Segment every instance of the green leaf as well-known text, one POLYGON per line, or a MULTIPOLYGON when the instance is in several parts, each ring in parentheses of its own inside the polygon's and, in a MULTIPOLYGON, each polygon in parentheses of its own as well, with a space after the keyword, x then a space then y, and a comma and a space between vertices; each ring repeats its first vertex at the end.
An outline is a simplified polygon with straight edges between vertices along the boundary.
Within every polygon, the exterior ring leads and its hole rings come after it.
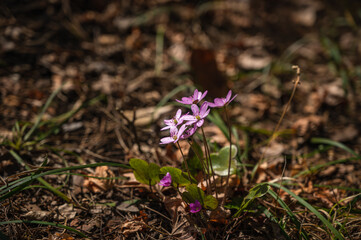
POLYGON ((190 184, 186 186, 186 188, 187 192, 184 192, 182 195, 183 198, 186 202, 191 203, 195 202, 195 200, 198 200, 202 205, 202 206, 204 205, 204 201, 205 195, 204 191, 198 187, 194 184, 190 184))
MULTIPOLYGON (((227 159, 228 161, 230 152, 230 147, 228 146, 226 146, 222 148, 219 152, 219 157, 223 159, 227 159)), ((231 149, 231 158, 234 158, 237 154, 237 148, 236 146, 232 144, 231 149)))
POLYGON ((157 164, 153 163, 150 163, 148 168, 148 172, 150 180, 151 180, 150 184, 153 185, 154 185, 160 181, 159 176, 160 172, 160 168, 157 164))
MULTIPOLYGON (((211 153, 210 155, 214 172, 218 175, 222 176, 226 176, 228 175, 229 157, 230 152, 230 148, 231 147, 227 146, 222 148, 219 152, 220 153, 211 153)), ((237 160, 233 158, 237 155, 237 149, 235 145, 232 145, 231 149, 231 167, 230 172, 233 173, 236 171, 237 164, 237 160)))
POLYGON ((135 178, 141 183, 153 185, 160 181, 159 180, 160 167, 156 164, 152 163, 149 164, 145 161, 141 159, 136 159, 134 158, 129 161, 130 166, 133 168, 135 178))
POLYGON ((211 195, 207 195, 204 199, 204 207, 211 210, 215 210, 218 206, 218 200, 214 197, 211 195))
POLYGON ((188 178, 188 174, 185 173, 181 170, 177 168, 171 167, 162 167, 159 172, 165 175, 168 171, 169 172, 172 178, 172 183, 175 188, 177 185, 182 186, 184 186, 191 183, 188 178))
POLYGON ((202 164, 200 160, 204 158, 202 149, 199 144, 198 144, 194 141, 192 144, 188 154, 187 161, 189 169, 191 172, 192 173, 196 172, 202 169, 202 164))
POLYGON ((148 166, 149 166, 147 162, 141 159, 130 159, 129 163, 130 165, 133 169, 134 175, 138 182, 145 184, 150 184, 150 179, 148 173, 148 166))
POLYGON ((239 216, 241 212, 249 206, 253 201, 255 199, 263 196, 269 191, 270 187, 268 184, 264 183, 259 183, 261 184, 258 184, 250 190, 248 194, 244 199, 239 209, 235 215, 233 216, 237 217, 239 216))

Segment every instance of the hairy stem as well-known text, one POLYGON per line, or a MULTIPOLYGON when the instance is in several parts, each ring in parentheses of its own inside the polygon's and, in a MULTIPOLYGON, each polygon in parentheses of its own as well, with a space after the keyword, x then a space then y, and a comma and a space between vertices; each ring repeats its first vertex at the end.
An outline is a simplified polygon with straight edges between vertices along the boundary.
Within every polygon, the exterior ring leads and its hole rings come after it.
POLYGON ((210 156, 210 152, 205 135, 203 127, 201 127, 202 134, 203 136, 203 140, 205 148, 206 157, 207 165, 208 170, 210 166, 213 179, 214 187, 216 195, 216 198, 218 198, 218 195, 216 187, 215 175, 214 173, 213 166, 210 156), (209 165, 207 164, 209 163, 209 165))
POLYGON ((191 180, 191 176, 187 161, 186 160, 182 150, 180 146, 179 142, 177 142, 177 145, 180 151, 183 158, 183 160, 185 163, 185 164, 187 171, 190 183, 191 182, 192 182, 191 180))
POLYGON ((223 198, 221 206, 223 206, 226 200, 228 188, 230 175, 231 164, 232 152, 232 139, 231 130, 231 126, 228 114, 227 106, 225 106, 225 110, 226 118, 227 123, 229 132, 229 144, 230 148, 229 153, 228 170, 228 171, 225 188, 224 189, 224 198, 223 198))
POLYGON ((198 154, 196 150, 193 145, 192 145, 190 141, 188 141, 189 144, 193 151, 194 152, 201 163, 202 165, 202 169, 204 173, 206 178, 207 190, 210 195, 211 193, 211 189, 209 176, 210 176, 209 172, 209 168, 207 169, 204 161, 198 154))

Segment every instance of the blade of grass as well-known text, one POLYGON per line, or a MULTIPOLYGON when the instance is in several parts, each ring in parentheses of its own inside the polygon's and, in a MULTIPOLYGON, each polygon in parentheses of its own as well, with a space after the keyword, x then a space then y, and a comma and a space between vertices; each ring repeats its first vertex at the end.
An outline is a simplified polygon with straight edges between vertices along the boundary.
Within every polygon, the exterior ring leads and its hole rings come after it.
POLYGON ((285 209, 285 210, 298 229, 298 232, 302 235, 303 239, 309 239, 307 234, 302 227, 301 223, 298 220, 296 216, 288 206, 274 191, 270 189, 268 192, 274 199, 276 199, 282 208, 285 209))
MULTIPOLYGON (((39 177, 37 180, 56 195, 60 197, 67 202, 71 202, 71 199, 63 193, 57 189, 53 187, 53 186, 43 179, 44 178, 39 177)), ((18 161, 24 163, 25 163, 25 167, 27 170, 31 170, 31 169, 21 158, 15 151, 11 150, 10 149, 10 154, 18 161)))
POLYGON ((324 144, 334 146, 342 149, 358 158, 361 158, 361 156, 359 155, 351 149, 345 145, 339 142, 334 141, 326 138, 312 138, 311 141, 311 143, 318 144, 324 144))
POLYGON ((281 225, 279 221, 277 221, 277 220, 273 214, 266 208, 264 206, 260 206, 261 210, 266 216, 267 217, 272 221, 278 224, 279 228, 280 228, 281 232, 286 239, 291 240, 290 236, 286 233, 284 226, 281 225))
POLYGON ((48 108, 51 103, 55 97, 60 91, 65 83, 63 83, 62 86, 61 86, 52 93, 46 102, 40 113, 37 117, 35 122, 31 129, 30 129, 24 137, 24 141, 26 141, 30 138, 33 133, 38 127, 41 120, 45 112, 48 108))
POLYGON ((294 198, 301 204, 307 208, 320 219, 325 226, 330 230, 336 239, 340 239, 341 240, 345 238, 340 234, 338 230, 333 227, 332 223, 331 223, 322 215, 310 204, 302 198, 298 196, 288 189, 276 183, 267 183, 271 186, 281 189, 286 192, 294 198))
POLYGON ((299 177, 300 176, 309 174, 318 170, 325 167, 342 163, 345 163, 351 161, 357 160, 360 158, 356 157, 352 157, 352 158, 341 159, 325 163, 310 167, 309 169, 302 171, 293 176, 295 178, 299 177))
POLYGON ((127 168, 129 169, 130 167, 124 164, 108 162, 104 162, 102 163, 97 163, 70 167, 55 169, 43 172, 33 175, 21 178, 9 183, 8 184, 1 187, 0 188, 0 202, 1 202, 15 194, 21 191, 27 186, 29 185, 36 179, 43 176, 61 173, 61 172, 65 172, 71 170, 75 170, 79 169, 90 168, 100 166, 109 166, 127 168))
POLYGON ((87 238, 87 236, 81 232, 75 229, 68 226, 66 226, 62 224, 55 223, 42 221, 30 220, 14 220, 10 221, 0 222, 0 225, 12 224, 17 223, 37 224, 45 225, 50 226, 52 226, 60 228, 71 231, 72 232, 83 238, 87 238))

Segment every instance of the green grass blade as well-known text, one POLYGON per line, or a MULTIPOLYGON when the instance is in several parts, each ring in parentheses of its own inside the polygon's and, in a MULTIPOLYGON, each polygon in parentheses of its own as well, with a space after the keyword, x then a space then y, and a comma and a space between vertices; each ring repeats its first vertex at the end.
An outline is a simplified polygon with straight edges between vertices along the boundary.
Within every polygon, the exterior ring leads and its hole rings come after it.
MULTIPOLYGON (((42 178, 41 177, 37 177, 39 178, 36 178, 39 182, 45 186, 45 187, 56 195, 60 197, 67 202, 71 202, 71 199, 63 193, 54 187, 42 178)), ((26 164, 16 152, 12 150, 9 150, 10 153, 16 160, 25 164, 25 168, 28 170, 30 170, 30 166, 29 168, 26 164)), ((20 191, 23 189, 18 187, 17 192, 12 192, 12 194, 8 194, 11 196, 20 191)), ((46 161, 47 160, 43 161, 46 162, 46 161)), ((35 173, 34 175, 36 175, 35 173)))
POLYGON ((71 231, 72 232, 83 238, 87 238, 87 236, 81 232, 71 227, 56 223, 42 221, 30 220, 14 220, 10 221, 0 222, 0 225, 12 224, 17 223, 37 224, 45 225, 50 226, 52 226, 60 228, 71 231))
POLYGON ((40 177, 48 175, 57 174, 71 170, 75 170, 87 168, 91 168, 101 166, 109 166, 127 168, 131 168, 127 165, 118 163, 107 162, 103 162, 101 163, 97 163, 84 165, 74 166, 62 168, 55 169, 43 172, 33 175, 21 178, 9 183, 8 184, 1 187, 0 188, 0 202, 19 192, 29 185, 36 179, 40 177))
POLYGON ((300 176, 309 174, 318 170, 325 167, 342 163, 345 163, 351 161, 357 160, 360 158, 356 157, 352 157, 352 158, 341 159, 325 163, 310 167, 311 168, 300 172, 293 176, 295 178, 299 177, 300 176))
POLYGON ((267 217, 272 221, 278 224, 279 228, 280 228, 281 232, 286 239, 291 240, 291 239, 287 233, 286 232, 284 228, 275 217, 268 209, 263 206, 260 206, 261 210, 266 216, 267 217))
POLYGON ((281 189, 289 194, 294 198, 301 204, 307 208, 320 219, 325 226, 330 230, 336 239, 340 239, 341 240, 345 238, 340 234, 338 230, 334 228, 332 224, 322 215, 311 205, 302 198, 298 196, 288 189, 276 183, 267 183, 271 186, 281 189))
POLYGON ((283 209, 285 209, 287 213, 298 229, 298 230, 301 234, 304 240, 305 239, 309 239, 307 234, 302 227, 301 224, 296 217, 296 216, 288 206, 274 191, 270 189, 268 192, 273 198, 277 200, 277 201, 283 209))
POLYGON ((62 88, 64 84, 63 85, 54 91, 50 96, 46 102, 39 115, 38 115, 36 120, 34 124, 27 134, 24 137, 24 141, 28 140, 33 133, 38 127, 41 120, 45 112, 48 108, 51 103, 55 97, 60 91, 62 88))
POLYGON ((345 145, 339 142, 334 141, 329 139, 323 138, 312 138, 311 141, 311 143, 320 144, 325 144, 337 147, 342 149, 348 152, 358 158, 361 158, 361 156, 359 155, 351 149, 345 145))

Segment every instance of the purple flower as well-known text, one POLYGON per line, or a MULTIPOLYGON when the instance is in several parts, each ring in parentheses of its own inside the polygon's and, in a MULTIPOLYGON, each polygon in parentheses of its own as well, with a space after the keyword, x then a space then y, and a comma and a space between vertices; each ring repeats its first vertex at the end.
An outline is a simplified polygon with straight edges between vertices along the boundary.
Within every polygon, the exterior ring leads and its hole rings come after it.
POLYGON ((192 213, 196 213, 200 211, 202 207, 199 201, 197 200, 196 199, 194 203, 190 203, 189 205, 191 214, 192 213))
POLYGON ((175 127, 179 125, 184 121, 183 116, 181 116, 182 112, 179 108, 176 114, 172 119, 164 120, 164 123, 168 126, 166 126, 161 129, 161 131, 172 128, 173 127, 175 127))
POLYGON ((183 133, 185 131, 186 125, 182 125, 179 130, 177 129, 179 128, 175 127, 170 128, 170 136, 161 139, 161 143, 159 144, 164 144, 173 143, 171 142, 176 143, 180 138, 180 137, 183 133))
POLYGON ((204 118, 209 114, 210 110, 209 108, 208 110, 208 102, 204 102, 200 108, 198 108, 198 106, 194 104, 192 104, 191 109, 193 113, 193 115, 190 115, 184 116, 184 120, 190 121, 189 122, 189 124, 196 123, 197 128, 202 126, 204 122, 204 118))
POLYGON ((182 100, 178 100, 176 99, 177 102, 182 103, 188 105, 192 104, 196 104, 202 100, 206 95, 208 91, 205 91, 202 95, 202 92, 200 92, 196 89, 193 94, 192 96, 188 97, 183 97, 182 100))
POLYGON ((185 124, 186 126, 186 128, 184 132, 181 136, 180 139, 186 139, 193 135, 196 132, 197 128, 198 128, 196 124, 192 123, 190 124, 189 123, 185 124))
POLYGON ((227 98, 216 98, 214 99, 214 103, 209 103, 209 107, 220 107, 227 106, 230 102, 234 100, 234 99, 237 95, 238 94, 234 95, 231 99, 232 92, 230 89, 226 97, 227 98))
POLYGON ((171 184, 171 180, 172 182, 171 176, 169 172, 167 172, 167 174, 160 180, 159 185, 166 187, 170 186, 171 184))

